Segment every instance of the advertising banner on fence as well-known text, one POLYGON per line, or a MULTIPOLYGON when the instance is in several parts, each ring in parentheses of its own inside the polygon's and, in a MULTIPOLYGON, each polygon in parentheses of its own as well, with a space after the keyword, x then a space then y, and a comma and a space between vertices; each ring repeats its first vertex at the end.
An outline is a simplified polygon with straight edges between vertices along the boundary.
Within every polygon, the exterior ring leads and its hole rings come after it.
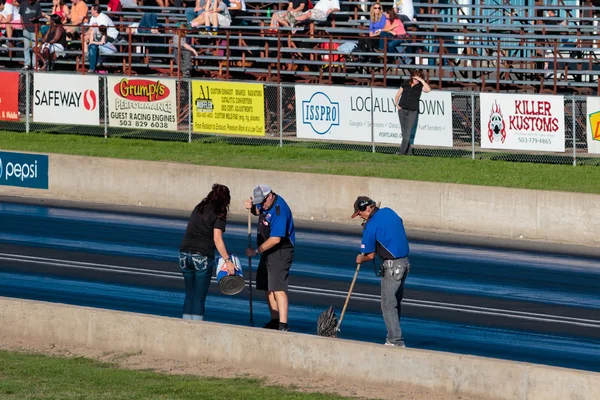
POLYGON ((206 81, 192 81, 193 120, 193 131, 198 132, 233 134, 259 136, 265 136, 265 112, 264 89, 262 84, 250 83, 206 81))
POLYGON ((17 72, 0 72, 0 91, 0 120, 11 121, 19 121, 18 108, 19 86, 19 78, 20 74, 17 72))
POLYGON ((563 96, 546 96, 513 94, 481 93, 480 98, 481 147, 490 149, 523 150, 565 152, 564 103, 563 96))
POLYGON ((173 131, 177 130, 177 102, 176 81, 168 79, 164 80, 152 78, 133 78, 107 77, 109 113, 109 126, 126 127, 173 131))
POLYGON ((587 143, 588 153, 600 154, 600 97, 587 97, 587 143))
POLYGON ((29 154, 6 152, 0 151, 0 185, 42 189, 48 189, 48 155, 29 154))
MULTIPOLYGON (((395 101, 396 89, 373 89, 373 101, 371 101, 371 89, 362 87, 341 87, 296 85, 296 110, 298 137, 309 139, 343 141, 371 142, 373 133, 376 143, 400 144, 402 137, 395 101), (374 122, 372 133, 371 125, 372 118, 374 122), (374 112, 370 112, 372 103, 374 112)), ((420 112, 414 144, 421 145, 452 147, 451 93, 442 92, 422 93, 420 104, 420 112)))
POLYGON ((99 85, 97 76, 88 76, 52 74, 34 73, 33 122, 78 125, 99 125, 99 85))

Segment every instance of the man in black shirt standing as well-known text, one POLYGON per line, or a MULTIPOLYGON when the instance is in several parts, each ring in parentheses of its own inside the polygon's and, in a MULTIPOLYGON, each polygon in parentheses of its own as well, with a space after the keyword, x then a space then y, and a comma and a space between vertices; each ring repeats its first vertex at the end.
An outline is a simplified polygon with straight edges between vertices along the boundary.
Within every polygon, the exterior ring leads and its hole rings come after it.
POLYGON ((410 79, 404 82, 398 91, 395 97, 395 101, 398 111, 402 137, 400 148, 396 154, 403 155, 412 154, 412 147, 410 143, 410 138, 416 122, 419 111, 419 105, 420 97, 422 92, 428 93, 431 89, 429 85, 423 80, 423 73, 419 70, 412 70, 410 79))

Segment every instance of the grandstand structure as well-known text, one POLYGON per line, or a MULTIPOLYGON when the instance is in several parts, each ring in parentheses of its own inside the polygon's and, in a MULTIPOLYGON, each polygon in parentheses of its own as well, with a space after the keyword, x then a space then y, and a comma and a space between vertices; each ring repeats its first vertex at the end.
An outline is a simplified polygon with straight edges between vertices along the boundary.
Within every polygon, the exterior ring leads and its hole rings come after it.
MULTIPOLYGON (((275 33, 269 31, 270 14, 287 6, 287 1, 246 0, 246 11, 237 15, 229 28, 220 27, 216 35, 206 35, 196 30, 187 31, 187 36, 199 55, 193 59, 193 77, 258 81, 323 84, 344 84, 395 87, 415 68, 423 69, 431 87, 438 89, 543 93, 597 94, 600 87, 600 68, 598 42, 598 8, 595 0, 488 0, 433 0, 429 3, 414 3, 416 20, 404 23, 409 36, 398 53, 388 53, 385 45, 381 51, 364 51, 359 47, 352 49, 361 37, 368 36, 369 8, 373 2, 340 1, 341 10, 331 15, 327 23, 312 23, 295 28, 281 28, 275 33), (548 17, 546 10, 554 10, 555 16, 548 17)), ((174 34, 186 20, 184 7, 159 8, 141 5, 136 8, 107 13, 120 31, 117 53, 103 57, 101 70, 128 75, 162 75, 180 78, 181 52, 173 41, 174 34), (158 33, 136 32, 126 29, 149 12, 156 13, 161 25, 158 33)), ((65 54, 56 61, 56 69, 86 73, 81 41, 73 40, 65 54)), ((12 41, 13 47, 1 47, 0 66, 4 68, 20 68, 23 61, 23 50, 17 29, 12 41)), ((52 3, 42 2, 43 11, 50 12, 52 3)), ((383 8, 392 8, 392 2, 382 1, 383 8)))

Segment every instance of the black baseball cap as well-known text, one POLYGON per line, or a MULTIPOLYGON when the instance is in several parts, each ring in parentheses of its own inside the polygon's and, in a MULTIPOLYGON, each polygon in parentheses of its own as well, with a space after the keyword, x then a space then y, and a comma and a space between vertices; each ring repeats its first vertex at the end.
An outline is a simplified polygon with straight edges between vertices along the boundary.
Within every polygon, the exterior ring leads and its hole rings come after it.
POLYGON ((354 203, 354 212, 351 217, 351 218, 355 218, 359 213, 360 212, 359 205, 361 204, 374 203, 372 199, 366 196, 359 196, 354 203))

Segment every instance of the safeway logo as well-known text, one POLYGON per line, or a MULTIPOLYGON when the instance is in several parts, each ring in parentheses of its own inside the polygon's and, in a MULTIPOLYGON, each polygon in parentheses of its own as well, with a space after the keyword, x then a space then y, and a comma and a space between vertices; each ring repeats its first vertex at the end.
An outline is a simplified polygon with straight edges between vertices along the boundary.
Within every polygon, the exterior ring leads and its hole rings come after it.
POLYGON ((96 109, 97 103, 97 98, 96 93, 92 90, 86 90, 84 93, 84 108, 89 111, 92 111, 96 109))

